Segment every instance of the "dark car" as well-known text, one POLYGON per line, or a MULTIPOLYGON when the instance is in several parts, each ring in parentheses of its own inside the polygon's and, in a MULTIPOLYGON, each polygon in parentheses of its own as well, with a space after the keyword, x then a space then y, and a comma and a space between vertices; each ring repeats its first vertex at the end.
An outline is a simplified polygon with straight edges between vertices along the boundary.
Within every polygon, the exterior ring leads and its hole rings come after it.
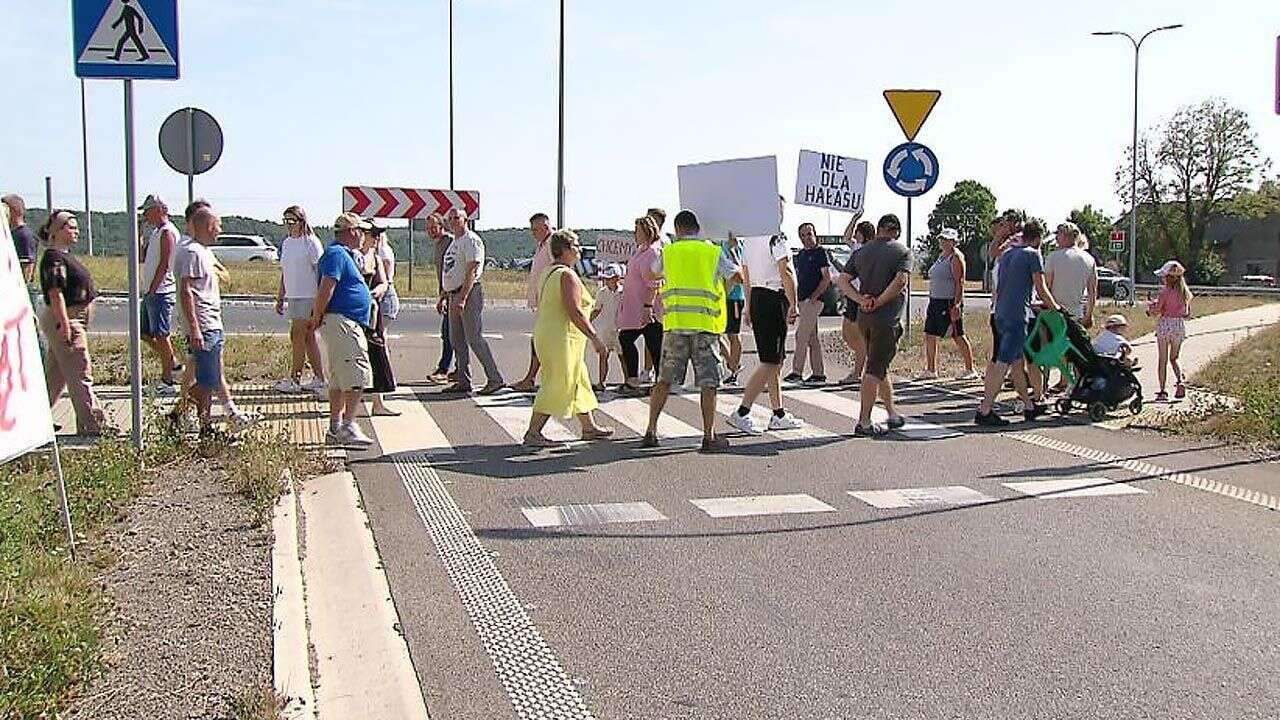
POLYGON ((1117 272, 1105 267, 1097 267, 1098 281, 1098 293, 1100 297, 1111 297, 1118 301, 1126 301, 1133 297, 1133 286, 1129 278, 1117 272))

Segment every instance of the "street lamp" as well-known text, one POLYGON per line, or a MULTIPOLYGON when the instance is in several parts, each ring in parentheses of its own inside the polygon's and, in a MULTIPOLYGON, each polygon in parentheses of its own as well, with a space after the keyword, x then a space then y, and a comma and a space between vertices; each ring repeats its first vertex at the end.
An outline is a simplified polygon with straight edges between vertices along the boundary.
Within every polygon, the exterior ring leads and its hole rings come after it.
POLYGON ((455 190, 454 163, 455 152, 454 139, 454 58, 453 35, 454 25, 453 0, 449 0, 448 5, 448 56, 449 116, 449 190, 455 190))
POLYGON ((559 118, 558 141, 557 176, 557 227, 563 228, 565 223, 564 206, 565 195, 564 178, 565 108, 565 1, 560 0, 559 45, 559 118))
POLYGON ((1124 36, 1132 43, 1134 50, 1134 101, 1131 161, 1131 207, 1129 249, 1129 273, 1131 282, 1130 305, 1134 302, 1136 295, 1136 255, 1138 198, 1136 192, 1138 120, 1139 55, 1143 42, 1149 37, 1157 32, 1182 28, 1182 23, 1153 28, 1136 40, 1128 32, 1114 31, 1103 31, 1090 33, 1095 36, 1124 36))

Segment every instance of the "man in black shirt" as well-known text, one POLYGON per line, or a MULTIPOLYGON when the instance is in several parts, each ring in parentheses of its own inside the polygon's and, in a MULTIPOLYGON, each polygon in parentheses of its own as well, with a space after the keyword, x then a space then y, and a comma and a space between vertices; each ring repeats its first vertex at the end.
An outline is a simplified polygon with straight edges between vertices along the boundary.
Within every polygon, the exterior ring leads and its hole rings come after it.
POLYGON ((24 280, 28 283, 33 283, 38 245, 35 235, 25 223, 25 203, 22 198, 16 195, 7 195, 0 199, 9 209, 9 225, 13 238, 17 255, 22 269, 24 280))

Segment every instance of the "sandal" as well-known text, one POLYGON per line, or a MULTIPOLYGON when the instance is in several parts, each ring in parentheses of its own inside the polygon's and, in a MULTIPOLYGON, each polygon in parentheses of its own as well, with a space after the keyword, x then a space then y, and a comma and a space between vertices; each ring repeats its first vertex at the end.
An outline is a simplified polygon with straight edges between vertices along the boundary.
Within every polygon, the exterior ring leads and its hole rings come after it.
POLYGON ((398 417, 402 415, 401 411, 385 407, 380 408, 375 408, 372 412, 372 416, 381 417, 398 417))
POLYGON ((1167 402, 1169 399, 1168 393, 1162 390, 1157 392, 1154 398, 1156 402, 1167 402))
POLYGON ((604 427, 596 427, 582 430, 582 439, 585 441, 590 441, 605 440, 611 438, 615 432, 614 428, 604 427))
POLYGON ((526 434, 523 439, 523 445, 527 447, 536 448, 549 448, 558 447, 563 444, 550 439, 541 434, 537 435, 532 435, 526 434))

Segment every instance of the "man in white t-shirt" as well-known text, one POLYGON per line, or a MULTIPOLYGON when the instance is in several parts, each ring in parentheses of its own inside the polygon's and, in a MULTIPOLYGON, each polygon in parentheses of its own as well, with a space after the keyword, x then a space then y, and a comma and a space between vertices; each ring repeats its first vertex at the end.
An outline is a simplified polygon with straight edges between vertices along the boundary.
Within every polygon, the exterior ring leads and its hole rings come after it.
MULTIPOLYGON (((771 431, 801 428, 805 423, 784 409, 780 383, 781 368, 786 356, 785 348, 789 327, 798 319, 797 282, 791 251, 785 234, 741 239, 743 285, 748 288, 743 316, 752 327, 759 363, 746 384, 740 406, 727 420, 730 425, 749 434, 762 434, 766 429, 757 424, 750 414, 756 398, 767 389, 773 412, 766 428, 771 431)), ((783 199, 779 196, 779 213, 781 218, 783 199)))
MULTIPOLYGON (((530 233, 536 245, 532 258, 527 286, 527 306, 536 316, 541 278, 545 272, 553 263, 549 240, 555 229, 550 224, 550 219, 547 214, 539 212, 530 217, 530 233)), ((533 392, 536 388, 536 377, 541 367, 532 339, 530 345, 530 359, 527 373, 522 379, 511 385, 512 390, 518 392, 533 392)))
MULTIPOLYGON (((1078 246, 1081 238, 1079 227, 1072 222, 1064 222, 1057 227, 1056 238, 1058 248, 1048 255, 1045 261, 1045 275, 1051 294, 1066 310, 1086 328, 1093 327, 1093 316, 1097 298, 1098 281, 1095 261, 1090 253, 1078 246)), ((1068 387, 1065 374, 1050 392, 1063 392, 1068 387)))
POLYGON ((140 321, 141 337, 159 358, 163 376, 156 388, 157 395, 177 395, 175 373, 183 369, 176 360, 171 340, 171 331, 176 289, 172 265, 179 234, 175 225, 170 221, 167 203, 157 195, 148 195, 141 207, 146 230, 140 237, 139 249, 143 265, 141 279, 142 303, 140 321))
POLYGON ((456 381, 442 391, 448 394, 468 394, 472 392, 470 368, 470 354, 474 352, 486 373, 486 385, 478 392, 482 395, 493 395, 505 389, 506 385, 483 333, 482 313, 484 306, 484 296, 481 282, 485 261, 485 246, 480 236, 467 227, 467 214, 454 207, 445 215, 445 224, 455 237, 442 258, 441 291, 447 305, 450 321, 450 334, 456 360, 456 381))

